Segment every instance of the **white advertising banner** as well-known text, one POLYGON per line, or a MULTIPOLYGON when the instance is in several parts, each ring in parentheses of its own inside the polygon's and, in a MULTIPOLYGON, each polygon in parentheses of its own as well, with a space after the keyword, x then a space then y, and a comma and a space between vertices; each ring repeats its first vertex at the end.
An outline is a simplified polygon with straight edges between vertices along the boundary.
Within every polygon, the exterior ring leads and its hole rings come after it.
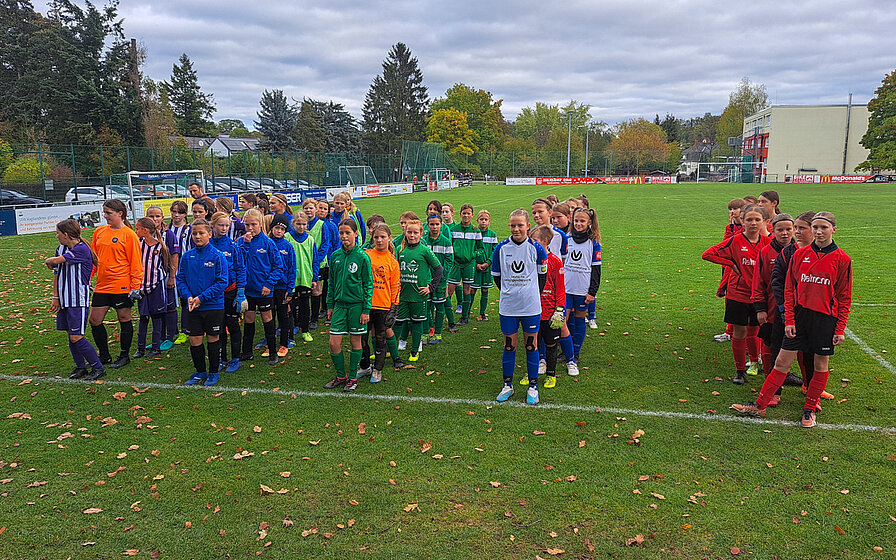
POLYGON ((102 224, 102 201, 94 203, 75 205, 67 205, 33 208, 22 208, 15 211, 17 230, 18 234, 49 232, 55 231, 56 224, 61 221, 70 218, 77 220, 82 227, 91 227, 102 224))
POLYGON ((524 185, 536 185, 536 178, 534 177, 516 178, 518 177, 507 177, 505 180, 505 185, 511 186, 524 185))

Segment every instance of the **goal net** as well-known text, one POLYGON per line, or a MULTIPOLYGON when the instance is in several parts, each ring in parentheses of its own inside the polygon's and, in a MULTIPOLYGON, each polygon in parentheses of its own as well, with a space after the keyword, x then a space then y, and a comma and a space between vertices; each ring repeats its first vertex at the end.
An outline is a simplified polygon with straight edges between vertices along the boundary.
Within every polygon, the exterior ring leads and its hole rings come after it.
POLYGON ((373 169, 369 166, 366 165, 362 166, 339 166, 339 185, 347 187, 358 187, 362 186, 375 185, 379 184, 374 174, 373 169))

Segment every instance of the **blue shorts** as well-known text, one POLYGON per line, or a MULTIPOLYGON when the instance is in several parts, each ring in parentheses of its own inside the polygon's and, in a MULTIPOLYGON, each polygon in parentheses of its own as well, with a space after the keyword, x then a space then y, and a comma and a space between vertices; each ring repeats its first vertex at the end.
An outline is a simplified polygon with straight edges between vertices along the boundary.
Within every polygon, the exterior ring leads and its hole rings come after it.
POLYGON ((86 332, 88 318, 90 309, 85 307, 70 307, 61 309, 57 312, 56 321, 56 329, 60 331, 65 331, 70 335, 79 335, 84 336, 86 332))
POLYGON ((586 296, 580 295, 566 294, 566 310, 585 311, 588 309, 588 304, 584 302, 586 296))
POLYGON ((514 317, 499 315, 500 326, 503 336, 517 334, 521 326, 524 333, 532 334, 539 332, 540 322, 540 314, 521 317, 514 317))

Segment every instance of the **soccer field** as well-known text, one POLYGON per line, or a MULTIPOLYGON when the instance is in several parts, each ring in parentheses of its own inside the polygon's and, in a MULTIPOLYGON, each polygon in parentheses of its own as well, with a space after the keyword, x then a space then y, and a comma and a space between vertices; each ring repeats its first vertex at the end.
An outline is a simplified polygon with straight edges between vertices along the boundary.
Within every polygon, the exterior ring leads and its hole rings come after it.
POLYGON ((488 209, 499 238, 508 236, 507 215, 542 195, 587 195, 599 218, 603 240, 603 271, 596 330, 588 330, 577 379, 562 374, 555 389, 541 389, 542 405, 530 408, 520 385, 510 403, 493 403, 501 384, 501 341, 493 289, 487 323, 474 321, 436 346, 426 346, 415 368, 385 372, 382 384, 363 383, 350 396, 322 388, 333 374, 323 329, 273 369, 258 358, 208 390, 182 387, 192 370, 187 346, 177 346, 162 359, 134 361, 95 384, 67 381, 72 365, 65 339, 48 312, 50 272, 42 263, 57 246, 52 234, 0 238, 0 397, 3 427, 0 449, 0 558, 108 558, 132 555, 145 558, 306 557, 345 558, 734 558, 896 558, 896 362, 889 353, 894 334, 896 251, 882 217, 896 202, 891 185, 772 185, 686 184, 672 185, 538 187, 493 185, 357 201, 364 216, 383 214, 396 232, 399 213, 409 209, 422 214, 430 198, 488 209), (798 388, 785 388, 782 403, 762 420, 732 416, 729 404, 753 400, 762 376, 735 387, 730 345, 712 342, 723 329, 723 301, 715 296, 721 268, 699 259, 703 250, 721 239, 730 198, 758 193, 766 187, 778 188, 784 212, 832 210, 838 221, 837 243, 853 258, 854 298, 847 340, 831 360, 830 393, 814 430, 798 427, 803 398, 798 388))

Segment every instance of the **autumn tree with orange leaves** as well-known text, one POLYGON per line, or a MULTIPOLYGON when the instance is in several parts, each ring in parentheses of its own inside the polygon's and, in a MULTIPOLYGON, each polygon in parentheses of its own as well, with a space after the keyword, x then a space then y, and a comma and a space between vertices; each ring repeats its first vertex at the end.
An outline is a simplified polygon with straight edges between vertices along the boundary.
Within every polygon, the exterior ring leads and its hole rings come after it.
POLYGON ((624 169, 629 173, 633 172, 637 173, 651 165, 662 166, 669 156, 670 146, 666 140, 666 135, 661 127, 642 118, 638 118, 616 124, 614 136, 608 148, 609 152, 613 155, 614 165, 617 169, 624 169))

